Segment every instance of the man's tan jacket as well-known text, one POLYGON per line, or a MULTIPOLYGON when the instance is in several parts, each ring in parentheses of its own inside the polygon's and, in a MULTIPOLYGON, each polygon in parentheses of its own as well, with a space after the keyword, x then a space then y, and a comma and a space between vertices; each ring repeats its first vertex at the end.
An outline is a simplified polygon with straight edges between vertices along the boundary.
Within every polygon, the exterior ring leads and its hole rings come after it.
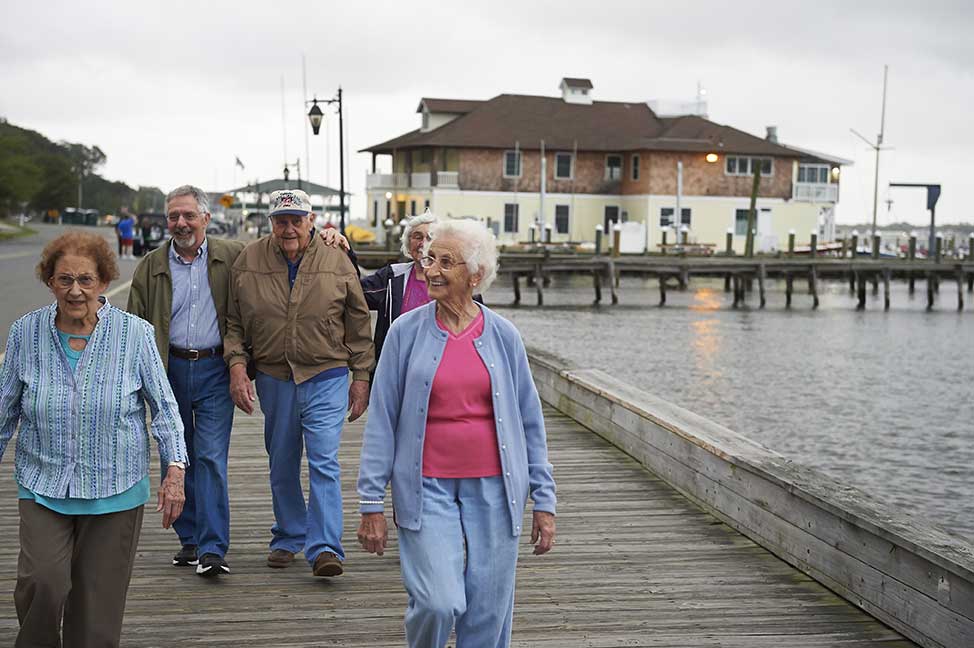
MULTIPOLYGON (((156 343, 164 365, 168 364, 173 287, 169 259, 172 243, 171 239, 142 258, 134 273, 128 297, 127 311, 147 321, 154 326, 156 343)), ((231 267, 244 246, 243 242, 207 237, 207 272, 212 297, 217 315, 219 330, 222 338, 226 338, 227 326, 227 313, 231 267)))
POLYGON ((229 366, 247 362, 251 348, 257 370, 280 380, 292 379, 299 384, 328 369, 348 366, 354 380, 368 380, 374 365, 374 351, 371 335, 371 318, 354 266, 342 250, 325 246, 317 235, 312 234, 310 243, 301 259, 293 289, 289 286, 287 261, 272 234, 247 245, 233 264, 227 318, 227 332, 224 338, 224 356, 229 366))

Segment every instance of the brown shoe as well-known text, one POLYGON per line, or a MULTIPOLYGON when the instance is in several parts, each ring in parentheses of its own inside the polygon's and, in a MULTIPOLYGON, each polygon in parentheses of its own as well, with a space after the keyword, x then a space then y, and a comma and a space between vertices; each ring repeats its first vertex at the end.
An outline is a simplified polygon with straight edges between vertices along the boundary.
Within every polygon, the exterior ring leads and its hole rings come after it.
POLYGON ((343 567, 342 563, 334 553, 325 551, 320 554, 316 559, 313 568, 314 575, 320 577, 329 577, 338 576, 343 574, 343 567))
POLYGON ((267 566, 273 568, 285 568, 291 565, 294 559, 295 553, 280 549, 274 549, 269 553, 267 560, 267 566))

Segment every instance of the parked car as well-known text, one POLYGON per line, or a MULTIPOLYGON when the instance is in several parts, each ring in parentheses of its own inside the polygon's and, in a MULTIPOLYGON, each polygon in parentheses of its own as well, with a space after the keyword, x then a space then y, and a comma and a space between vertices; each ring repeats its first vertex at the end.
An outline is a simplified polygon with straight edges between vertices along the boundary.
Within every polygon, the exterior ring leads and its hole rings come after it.
POLYGON ((138 215, 136 221, 137 225, 133 242, 133 255, 142 256, 163 244, 168 237, 167 222, 166 215, 158 213, 144 213, 138 215))

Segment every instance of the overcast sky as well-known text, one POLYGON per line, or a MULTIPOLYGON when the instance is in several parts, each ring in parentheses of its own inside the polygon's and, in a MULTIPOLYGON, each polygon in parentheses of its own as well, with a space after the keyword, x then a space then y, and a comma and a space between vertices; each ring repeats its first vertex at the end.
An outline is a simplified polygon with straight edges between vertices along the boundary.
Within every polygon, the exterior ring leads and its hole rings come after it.
POLYGON ((883 65, 890 64, 886 141, 880 172, 880 223, 898 220, 926 223, 922 190, 894 190, 892 212, 887 212, 888 181, 943 183, 937 222, 974 221, 971 202, 964 194, 972 184, 974 77, 974 2, 827 1, 652 2, 495 0, 475 3, 398 1, 346 2, 82 2, 5 3, 0 12, 0 116, 52 138, 100 146, 108 158, 102 175, 134 185, 155 185, 165 190, 188 181, 213 191, 280 176, 284 161, 301 160, 304 177, 338 187, 337 117, 329 128, 330 175, 326 178, 325 137, 310 137, 310 160, 305 155, 305 112, 301 62, 306 57, 308 95, 329 96, 342 84, 350 158, 345 186, 354 193, 353 216, 364 215, 364 179, 372 158, 355 151, 418 127, 416 108, 421 96, 486 99, 504 92, 555 96, 562 76, 590 77, 597 100, 693 99, 698 79, 707 88, 711 119, 763 136, 767 125, 777 125, 780 141, 854 160, 844 171, 839 222, 861 222, 872 218, 873 152, 849 131, 851 126, 873 140, 879 129, 883 65), (245 172, 233 166, 236 155, 246 164, 245 172))

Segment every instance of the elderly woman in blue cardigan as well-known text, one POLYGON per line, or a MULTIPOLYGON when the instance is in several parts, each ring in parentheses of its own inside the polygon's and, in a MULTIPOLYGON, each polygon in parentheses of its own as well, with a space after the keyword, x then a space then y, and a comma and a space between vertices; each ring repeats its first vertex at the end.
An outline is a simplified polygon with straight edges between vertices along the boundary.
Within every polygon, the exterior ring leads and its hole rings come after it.
POLYGON ((0 460, 18 425, 15 463, 20 515, 20 552, 14 597, 20 628, 15 646, 62 646, 81 646, 118 647, 126 597, 142 523, 143 509, 150 497, 149 466, 149 432, 156 438, 167 472, 159 491, 157 511, 163 511, 162 525, 167 528, 180 515, 184 502, 184 471, 187 459, 181 418, 155 343, 151 324, 110 305, 102 294, 118 273, 115 257, 104 237, 91 233, 69 232, 50 242, 43 251, 36 273, 54 294, 55 302, 21 317, 11 326, 0 376, 0 460), (152 414, 151 426, 146 426, 146 401, 152 414))
POLYGON ((551 550, 555 533, 555 486, 548 457, 542 410, 521 338, 512 324, 472 298, 487 288, 496 275, 497 255, 493 235, 477 221, 440 221, 432 226, 432 237, 422 261, 432 302, 398 317, 391 327, 374 377, 370 412, 365 432, 358 485, 362 518, 357 537, 365 550, 381 555, 386 547, 387 525, 384 510, 386 487, 391 481, 403 581, 409 598, 405 621, 407 643, 414 648, 442 648, 455 626, 458 648, 502 648, 510 641, 518 544, 527 497, 533 500, 531 539, 537 556, 551 550))

